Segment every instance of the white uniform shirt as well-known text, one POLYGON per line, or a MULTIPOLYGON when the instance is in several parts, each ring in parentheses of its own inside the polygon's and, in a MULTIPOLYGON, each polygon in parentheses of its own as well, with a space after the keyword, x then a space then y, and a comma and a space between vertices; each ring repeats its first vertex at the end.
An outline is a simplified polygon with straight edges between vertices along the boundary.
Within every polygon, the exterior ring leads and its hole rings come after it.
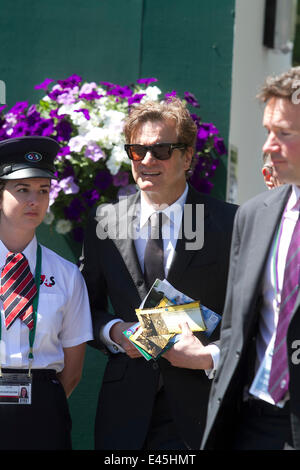
MULTIPOLYGON (((93 339, 92 327, 88 295, 85 282, 77 266, 42 245, 42 252, 41 281, 39 297, 36 332, 33 350, 34 358, 32 368, 41 368, 54 369, 60 373, 64 367, 64 357, 63 348, 73 347, 93 339)), ((3 305, 0 299, 1 313, 1 327, 2 335, 0 353, 1 351, 1 367, 18 368, 28 368, 29 328, 18 318, 7 331, 5 327, 3 305)), ((33 277, 35 273, 37 242, 35 237, 22 252, 27 258, 33 277)), ((1 271, 5 263, 8 250, 0 240, 0 265, 1 271)))

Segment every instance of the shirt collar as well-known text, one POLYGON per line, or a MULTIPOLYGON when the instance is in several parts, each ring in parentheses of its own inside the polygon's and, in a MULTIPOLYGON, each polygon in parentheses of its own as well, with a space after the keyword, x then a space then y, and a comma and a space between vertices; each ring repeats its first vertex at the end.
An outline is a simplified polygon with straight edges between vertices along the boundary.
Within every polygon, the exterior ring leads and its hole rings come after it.
MULTIPOLYGON (((30 243, 25 248, 22 253, 24 254, 28 261, 30 268, 31 272, 34 273, 36 264, 36 259, 37 243, 36 236, 34 236, 30 243)), ((9 251, 2 241, 0 239, 0 266, 2 267, 5 265, 6 259, 7 254, 9 251)))
MULTIPOLYGON (((300 198, 300 187, 296 186, 297 185, 292 185, 292 191, 288 201, 287 206, 286 205, 287 210, 292 210, 294 209, 297 202, 300 198)), ((299 210, 298 208, 297 211, 299 210)))
MULTIPOLYGON (((174 226, 179 228, 181 224, 183 208, 186 200, 188 189, 188 185, 186 184, 185 190, 179 198, 171 205, 166 207, 162 212, 173 222, 174 226)), ((141 229, 148 221, 150 217, 155 211, 154 207, 144 198, 141 193, 141 205, 140 226, 141 229)))

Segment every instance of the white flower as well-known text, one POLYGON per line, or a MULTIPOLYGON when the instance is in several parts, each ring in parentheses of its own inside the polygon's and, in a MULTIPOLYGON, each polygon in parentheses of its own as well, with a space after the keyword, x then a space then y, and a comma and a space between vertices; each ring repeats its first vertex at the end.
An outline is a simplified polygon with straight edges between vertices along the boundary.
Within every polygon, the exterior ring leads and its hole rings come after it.
POLYGON ((49 102, 51 102, 51 98, 47 95, 45 95, 42 99, 42 101, 49 102))
POLYGON ((104 124, 105 125, 109 127, 116 128, 121 128, 122 131, 122 129, 124 124, 125 114, 122 112, 115 110, 107 110, 104 114, 103 118, 104 124))
POLYGON ((123 162, 124 163, 129 163, 128 157, 124 149, 123 144, 121 145, 117 145, 113 147, 110 158, 107 160, 106 165, 112 175, 115 175, 119 170, 123 162))
POLYGON ((158 97, 161 93, 161 90, 156 86, 150 86, 146 88, 145 92, 146 96, 143 97, 141 101, 141 103, 143 103, 150 100, 153 101, 157 101, 158 97))
POLYGON ((69 90, 69 89, 57 97, 57 101, 59 104, 68 105, 75 103, 77 95, 78 95, 78 87, 74 87, 73 89, 69 90))
POLYGON ((96 87, 97 89, 97 84, 95 82, 92 82, 88 83, 84 83, 81 88, 79 92, 79 94, 90 94, 96 87))
POLYGON ((73 152, 77 153, 81 152, 82 148, 87 144, 86 138, 80 135, 78 135, 76 136, 71 138, 69 142, 70 151, 73 152))
POLYGON ((74 113, 75 110, 78 110, 85 107, 85 103, 81 100, 75 103, 69 104, 64 104, 61 106, 60 107, 57 113, 59 114, 57 115, 62 115, 67 114, 65 115, 70 115, 72 120, 76 118, 77 116, 81 114, 82 113, 74 113))
POLYGON ((78 185, 74 182, 74 180, 73 176, 69 176, 59 181, 59 185, 65 194, 76 194, 78 193, 80 189, 78 185))
POLYGON ((63 219, 61 219, 57 221, 56 227, 55 227, 57 232, 60 234, 65 234, 70 232, 72 228, 72 224, 69 220, 63 219))
POLYGON ((43 221, 46 225, 50 225, 53 221, 55 217, 52 211, 50 210, 49 209, 46 213, 46 214, 43 221))
POLYGON ((93 127, 85 136, 85 138, 87 142, 94 142, 102 144, 100 146, 107 149, 111 149, 113 145, 111 133, 110 133, 109 129, 101 127, 93 127))
POLYGON ((7 136, 12 134, 14 130, 14 126, 16 125, 18 121, 16 115, 12 113, 8 113, 6 116, 6 121, 3 126, 3 129, 6 129, 7 136))

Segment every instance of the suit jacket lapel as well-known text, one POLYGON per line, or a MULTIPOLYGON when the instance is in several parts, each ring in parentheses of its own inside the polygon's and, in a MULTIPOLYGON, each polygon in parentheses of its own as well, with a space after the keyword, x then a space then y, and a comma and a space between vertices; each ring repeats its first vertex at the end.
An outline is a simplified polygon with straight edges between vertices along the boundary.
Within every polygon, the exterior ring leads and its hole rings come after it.
MULTIPOLYGON (((191 260, 199 250, 196 238, 190 240, 190 234, 193 233, 198 229, 197 222, 202 219, 201 214, 201 205, 203 205, 204 211, 204 217, 203 226, 201 225, 205 239, 205 233, 209 228, 210 223, 209 208, 204 202, 202 195, 195 192, 191 186, 189 189, 183 213, 181 228, 175 249, 173 260, 169 270, 167 278, 170 283, 179 283, 180 279, 184 276, 185 271, 191 260), (188 247, 190 244, 190 250, 188 247)), ((201 249, 201 255, 203 255, 203 261, 205 258, 206 249, 204 245, 201 249)), ((197 237, 199 237, 199 232, 197 232, 197 237)))
POLYGON ((266 198, 263 205, 257 208, 254 224, 251 228, 252 237, 250 241, 250 245, 248 259, 248 264, 245 268, 247 271, 243 293, 244 308, 241 310, 246 314, 250 308, 253 312, 253 302, 256 298, 255 293, 259 292, 259 285, 262 279, 263 271, 270 251, 270 247, 278 226, 290 192, 290 186, 282 189, 282 197, 278 197, 278 192, 267 193, 266 198))
POLYGON ((143 275, 137 255, 134 242, 135 237, 134 233, 136 225, 139 221, 140 201, 140 195, 139 191, 136 195, 128 198, 122 198, 116 206, 116 220, 114 224, 110 224, 110 230, 107 231, 110 238, 116 246, 119 251, 139 293, 142 299, 146 295, 147 291, 145 284, 140 282, 143 280, 143 275))

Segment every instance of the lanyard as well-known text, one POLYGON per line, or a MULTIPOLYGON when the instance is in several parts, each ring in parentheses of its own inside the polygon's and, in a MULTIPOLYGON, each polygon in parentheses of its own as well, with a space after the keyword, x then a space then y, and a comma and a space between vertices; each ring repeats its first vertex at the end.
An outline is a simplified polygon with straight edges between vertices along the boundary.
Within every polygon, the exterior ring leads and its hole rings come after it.
MULTIPOLYGON (((36 258, 35 281, 37 289, 37 293, 33 301, 33 306, 34 324, 33 328, 29 332, 29 352, 28 356, 29 362, 29 376, 31 376, 31 372, 32 364, 34 358, 33 353, 33 346, 35 338, 36 331, 37 317, 37 312, 39 296, 40 285, 41 271, 41 266, 42 256, 41 247, 38 243, 37 247, 36 258)), ((1 342, 2 330, 2 326, 0 320, 0 340, 1 342)), ((0 377, 1 375, 1 360, 0 363, 0 377)))

